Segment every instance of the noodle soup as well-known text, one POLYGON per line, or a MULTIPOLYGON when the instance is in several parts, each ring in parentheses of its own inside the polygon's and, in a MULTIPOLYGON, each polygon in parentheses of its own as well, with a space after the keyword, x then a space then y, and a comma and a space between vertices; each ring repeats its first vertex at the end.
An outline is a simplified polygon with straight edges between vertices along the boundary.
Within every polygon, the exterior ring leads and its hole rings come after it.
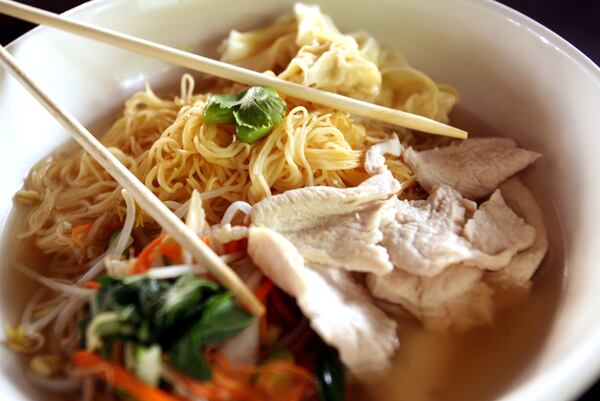
MULTIPOLYGON (((48 289, 35 288, 17 325, 8 328, 8 347, 29 356, 27 368, 34 382, 46 389, 90 397, 173 399, 192 397, 211 400, 340 400, 346 392, 351 399, 389 399, 389 393, 408 400, 462 400, 491 398, 518 380, 528 361, 542 343, 560 297, 562 266, 556 220, 547 204, 537 207, 536 185, 522 173, 526 186, 514 177, 541 156, 505 138, 492 137, 455 142, 363 120, 261 88, 202 78, 203 90, 197 94, 193 77, 184 74, 175 97, 158 95, 148 86, 125 101, 120 117, 101 139, 111 152, 225 261, 268 308, 265 317, 253 317, 233 301, 231 293, 159 226, 86 154, 71 147, 34 166, 16 200, 29 205, 22 236, 37 251, 20 253, 13 265, 48 289), (27 258, 43 252, 42 261, 27 258)), ((283 17, 261 31, 232 35, 220 46, 223 60, 276 74, 282 78, 445 121, 458 99, 457 89, 431 79, 365 33, 343 35, 316 6, 296 5, 295 16, 283 17), (326 61, 334 64, 337 74, 327 75, 326 61), (341 65, 330 61, 350 53, 341 65), (237 53, 243 43, 252 50, 237 53)), ((475 119, 458 115, 459 124, 479 133, 475 119)))

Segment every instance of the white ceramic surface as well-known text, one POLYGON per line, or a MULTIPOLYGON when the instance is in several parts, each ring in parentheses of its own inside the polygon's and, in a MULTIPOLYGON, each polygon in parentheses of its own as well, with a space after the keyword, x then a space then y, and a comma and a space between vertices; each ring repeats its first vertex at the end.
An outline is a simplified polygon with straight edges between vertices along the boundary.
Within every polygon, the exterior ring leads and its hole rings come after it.
MULTIPOLYGON (((600 70, 587 58, 559 37, 533 21, 505 7, 489 1, 463 0, 380 0, 367 2, 356 0, 329 0, 320 2, 343 31, 366 29, 387 46, 401 50, 414 65, 441 81, 452 83, 462 92, 462 109, 499 133, 514 137, 525 146, 543 153, 544 157, 530 173, 538 194, 542 194, 548 211, 553 207, 560 219, 564 241, 563 249, 568 275, 563 299, 549 334, 534 359, 498 400, 507 401, 545 401, 574 399, 600 372, 600 316, 597 312, 597 295, 600 291, 600 271, 597 260, 600 241, 600 181, 597 176, 600 169, 600 70)), ((164 63, 44 28, 33 31, 11 45, 10 50, 39 84, 84 123, 97 128, 114 117, 115 108, 147 79, 158 85, 172 84, 179 71, 164 63)), ((233 28, 241 29, 257 25, 290 8, 291 1, 241 0, 106 0, 92 2, 67 13, 73 17, 170 45, 212 55, 215 42, 233 28)), ((14 232, 7 230, 13 195, 32 164, 69 139, 68 135, 13 80, 0 70, 0 166, 2 189, 0 195, 1 255, 11 255, 14 250, 14 232)), ((0 348, 0 398, 6 400, 47 399, 28 386, 12 355, 0 348)), ((6 275, 6 256, 0 265, 0 321, 11 320, 19 303, 6 300, 25 291, 6 275)), ((557 237, 558 224, 550 224, 557 237)))

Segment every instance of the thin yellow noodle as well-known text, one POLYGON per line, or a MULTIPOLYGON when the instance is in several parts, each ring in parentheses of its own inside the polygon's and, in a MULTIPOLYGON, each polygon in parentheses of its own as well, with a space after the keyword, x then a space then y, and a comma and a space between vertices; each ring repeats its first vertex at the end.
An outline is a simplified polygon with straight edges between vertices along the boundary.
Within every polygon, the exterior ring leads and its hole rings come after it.
MULTIPOLYGON (((368 177, 362 168, 362 158, 370 145, 390 137, 391 129, 375 123, 356 122, 346 113, 287 98, 288 113, 265 140, 252 144, 236 141, 231 133, 219 126, 204 123, 203 111, 209 94, 193 95, 194 79, 186 74, 181 80, 180 95, 170 100, 158 97, 148 86, 125 102, 123 114, 101 139, 111 152, 139 178, 163 201, 175 208, 185 204, 194 188, 207 195, 203 203, 209 223, 218 222, 231 202, 242 200, 253 204, 275 193, 312 185, 326 185, 338 187, 355 186, 368 177)), ((100 216, 106 216, 106 221, 122 219, 125 208, 118 185, 90 156, 70 147, 35 165, 26 180, 22 197, 29 203, 41 200, 30 210, 27 227, 21 236, 33 238, 37 247, 46 253, 57 255, 57 260, 72 260, 85 255, 79 254, 70 237, 70 229, 80 224, 97 222, 100 216)), ((415 184, 410 169, 400 159, 389 159, 388 164, 392 172, 407 188, 415 184)), ((410 133, 399 131, 403 144, 429 148, 444 140, 425 138, 418 142, 410 133)), ((225 86, 220 82, 220 92, 231 92, 241 89, 236 83, 225 86)), ((150 219, 140 213, 137 224, 151 223, 150 219)))

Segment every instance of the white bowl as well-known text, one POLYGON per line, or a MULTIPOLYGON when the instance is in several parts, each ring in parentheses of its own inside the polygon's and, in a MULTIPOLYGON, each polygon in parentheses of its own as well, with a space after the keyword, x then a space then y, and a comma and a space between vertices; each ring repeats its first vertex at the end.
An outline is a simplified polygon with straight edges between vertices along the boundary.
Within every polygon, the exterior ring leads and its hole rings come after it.
MULTIPOLYGON (((422 1, 418 0, 392 1, 329 0, 320 2, 343 31, 368 30, 385 45, 402 51, 411 63, 440 81, 453 83, 463 95, 455 122, 480 133, 488 130, 515 138, 523 145, 545 155, 528 174, 544 207, 551 232, 552 247, 544 276, 567 273, 561 301, 555 299, 535 351, 505 385, 496 399, 504 401, 569 400, 581 393, 600 372, 600 318, 596 309, 600 283, 597 248, 600 243, 600 158, 597 151, 600 147, 600 69, 560 37, 528 18, 491 1, 457 0, 422 1)), ((11 51, 40 86, 95 132, 101 132, 114 117, 118 106, 147 79, 157 86, 172 85, 181 71, 165 63, 45 28, 35 30, 9 46, 11 51)), ((292 1, 242 0, 147 0, 133 1, 95 0, 68 13, 72 17, 177 47, 213 55, 215 43, 232 28, 241 29, 259 25, 278 13, 289 12, 292 1)), ((12 198, 32 164, 69 139, 67 133, 11 78, 0 70, 0 167, 3 189, 0 195, 1 249, 4 262, 0 271, 0 321, 14 320, 29 284, 6 269, 15 249, 15 225, 12 198)), ((4 400, 48 399, 28 385, 12 354, 0 348, 0 391, 4 400)))

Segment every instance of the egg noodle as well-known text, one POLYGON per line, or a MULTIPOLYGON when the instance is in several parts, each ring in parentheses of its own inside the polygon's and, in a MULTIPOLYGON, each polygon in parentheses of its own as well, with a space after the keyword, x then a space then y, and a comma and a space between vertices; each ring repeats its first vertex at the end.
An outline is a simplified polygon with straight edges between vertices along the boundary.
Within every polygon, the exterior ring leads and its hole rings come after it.
MULTIPOLYGON (((370 145, 389 137, 392 128, 370 121, 356 121, 349 114, 287 97, 287 114, 267 138, 253 144, 236 141, 229 127, 205 124, 203 110, 209 94, 194 94, 194 79, 186 73, 181 80, 180 94, 170 100, 159 97, 148 86, 125 102, 123 115, 101 139, 105 146, 175 212, 181 216, 193 189, 201 191, 208 222, 217 223, 231 202, 242 200, 252 204, 274 193, 312 185, 343 187, 359 185, 367 176, 362 167, 362 158, 370 145)), ((366 34, 342 35, 320 12, 317 16, 296 7, 297 18, 285 17, 269 28, 242 34, 234 31, 221 47, 224 60, 253 68, 276 71, 285 79, 354 96, 444 121, 457 98, 456 92, 447 85, 436 85, 431 79, 406 64, 398 53, 381 50, 379 44, 366 34), (265 56, 281 46, 285 40, 287 60, 265 56), (303 32, 303 25, 323 28, 317 32, 303 32), (289 32, 296 32, 297 42, 291 41, 289 32), (280 39, 272 41, 273 32, 280 32, 280 39), (339 80, 339 76, 358 77, 352 80, 339 80), (234 50, 244 48, 243 55, 234 50), (279 72, 281 64, 289 66, 279 72), (260 47, 269 42, 271 47, 260 47)), ((123 216, 125 208, 117 183, 88 155, 80 150, 66 149, 41 162, 32 169, 18 198, 34 205, 27 220, 28 226, 21 236, 35 238, 35 245, 45 253, 59 255, 62 263, 78 252, 72 243, 71 228, 90 222, 96 227, 123 216)), ((420 148, 442 144, 446 139, 425 135, 417 135, 395 128, 404 144, 420 148)), ((398 159, 390 159, 388 164, 394 176, 408 188, 412 182, 410 169, 398 159)), ((242 88, 239 84, 216 81, 214 93, 230 93, 242 88)), ((140 213, 139 224, 151 222, 140 213)), ((90 240, 96 231, 92 230, 86 238, 90 240)), ((93 258, 93 247, 88 250, 93 258)))

